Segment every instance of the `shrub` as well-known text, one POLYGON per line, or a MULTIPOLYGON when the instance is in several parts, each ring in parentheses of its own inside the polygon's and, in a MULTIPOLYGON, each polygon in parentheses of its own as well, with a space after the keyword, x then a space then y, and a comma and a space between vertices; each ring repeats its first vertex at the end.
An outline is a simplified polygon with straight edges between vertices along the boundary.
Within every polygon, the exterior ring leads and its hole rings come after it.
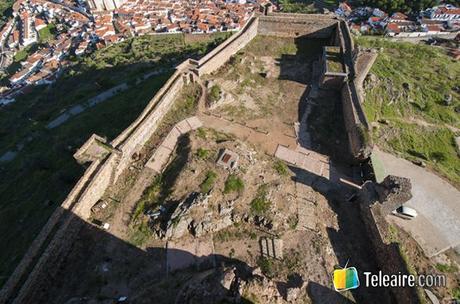
POLYGON ((202 148, 199 148, 196 153, 196 156, 197 154, 198 158, 203 159, 207 159, 209 157, 209 153, 210 151, 206 149, 202 148))
POLYGON ((282 161, 281 160, 277 160, 274 164, 273 166, 275 170, 276 170, 279 175, 284 176, 288 175, 288 168, 286 164, 282 161))
POLYGON ((225 183, 224 192, 225 193, 237 192, 240 193, 244 190, 244 183, 240 178, 235 175, 230 175, 227 179, 225 183))
POLYGON ((217 178, 217 174, 216 173, 212 171, 208 171, 206 175, 206 177, 202 184, 201 183, 200 188, 202 193, 207 193, 212 189, 215 182, 217 178))
POLYGON ((250 209, 252 213, 258 215, 262 215, 266 213, 269 209, 271 205, 271 201, 267 199, 267 190, 268 186, 265 184, 261 186, 260 186, 257 192, 257 194, 255 198, 251 201, 250 205, 250 209))
POLYGON ((454 298, 455 299, 458 301, 460 301, 460 287, 455 287, 457 288, 452 289, 452 295, 454 298))
POLYGON ((198 128, 196 132, 196 134, 199 138, 204 139, 208 138, 207 137, 207 133, 205 129, 203 128, 198 128))
POLYGON ((371 144, 371 139, 368 130, 361 124, 360 124, 356 126, 356 127, 361 143, 365 146, 367 146, 371 144))
POLYGON ((213 85, 210 90, 208 94, 208 98, 210 102, 214 102, 218 100, 220 98, 221 90, 219 86, 217 85, 213 85))
POLYGON ((290 228, 291 229, 293 230, 297 228, 298 224, 298 217, 296 215, 292 215, 288 217, 287 222, 290 228))
POLYGON ((273 278, 275 275, 275 268, 272 260, 268 258, 264 257, 259 257, 257 264, 260 268, 263 274, 270 278, 273 278))
POLYGON ((137 247, 141 246, 146 243, 152 234, 152 232, 146 223, 144 223, 144 222, 134 228, 131 232, 130 239, 129 238, 130 243, 137 247))
POLYGON ((452 264, 451 265, 438 263, 438 264, 435 265, 435 268, 440 271, 446 273, 453 273, 458 271, 458 269, 456 265, 452 264))

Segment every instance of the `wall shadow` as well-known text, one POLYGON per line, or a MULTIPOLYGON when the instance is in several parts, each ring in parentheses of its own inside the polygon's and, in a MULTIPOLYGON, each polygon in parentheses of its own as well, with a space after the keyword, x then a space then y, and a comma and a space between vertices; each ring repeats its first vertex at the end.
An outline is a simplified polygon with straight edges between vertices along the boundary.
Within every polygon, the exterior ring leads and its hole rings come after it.
MULTIPOLYGON (((199 58, 217 45, 219 41, 215 40, 206 44, 182 43, 180 48, 170 44, 163 54, 157 44, 153 42, 149 53, 133 56, 136 50, 128 41, 109 47, 102 52, 92 55, 71 67, 50 86, 37 86, 30 88, 29 93, 19 96, 16 102, 0 108, 0 157, 8 151, 15 151, 15 158, 8 162, 0 162, 0 242, 11 244, 0 252, 0 287, 5 282, 48 219, 59 206, 84 173, 85 168, 78 164, 73 157, 73 153, 94 133, 112 139, 132 123, 172 74, 175 66, 187 58, 199 58), (45 127, 65 112, 88 102, 85 101, 125 81, 129 89, 72 117, 62 125, 50 130, 45 127), (141 76, 160 69, 161 74, 137 83, 141 76)), ((165 40, 166 36, 158 38, 165 40)))
POLYGON ((327 38, 317 38, 316 34, 302 36, 295 38, 296 54, 283 54, 279 60, 280 70, 280 75, 279 79, 295 81, 306 85, 306 89, 300 97, 298 104, 298 115, 297 120, 302 123, 301 128, 302 132, 309 132, 309 138, 299 140, 299 144, 303 147, 328 156, 337 163, 347 163, 351 161, 347 156, 349 153, 348 141, 343 116, 340 92, 332 89, 321 89, 318 84, 321 72, 321 66, 320 62, 323 55, 323 47, 335 45, 336 30, 332 30, 331 35, 327 38), (302 120, 308 110, 308 118, 306 122, 302 120))
POLYGON ((166 249, 165 242, 158 241, 159 245, 141 249, 101 228, 84 221, 70 212, 65 212, 63 218, 71 223, 68 238, 61 239, 54 250, 46 252, 43 256, 44 267, 31 273, 34 280, 28 291, 21 295, 21 303, 57 303, 116 303, 120 297, 129 297, 127 303, 184 303, 186 299, 193 299, 194 303, 221 303, 235 299, 243 303, 253 303, 238 294, 238 280, 253 277, 252 268, 242 261, 217 254, 199 256, 181 249, 166 249), (233 267, 237 277, 230 286, 224 278, 225 271, 233 267), (172 271, 167 269, 173 269, 171 263, 178 263, 177 269, 172 271))
POLYGON ((395 250, 394 244, 386 245, 379 236, 376 236, 377 230, 373 230, 369 223, 374 221, 373 217, 364 220, 361 209, 369 206, 360 206, 359 200, 355 199, 356 190, 348 187, 301 169, 289 167, 296 174, 293 178, 296 182, 303 183, 325 196, 331 209, 336 213, 338 224, 338 229, 327 227, 328 236, 333 249, 339 263, 338 267, 352 266, 357 268, 361 284, 359 288, 349 291, 357 303, 397 303, 395 293, 401 293, 407 296, 411 303, 419 303, 415 289, 405 289, 373 288, 364 286, 365 278, 363 272, 367 271, 377 274, 379 270, 387 274, 399 273, 409 273, 406 264, 398 262, 404 260, 395 250), (387 255, 389 259, 381 259, 382 255, 387 255), (381 265, 382 261, 386 262, 390 265, 381 265), (376 251, 384 249, 385 253, 376 251))
POLYGON ((350 304, 355 303, 341 294, 329 288, 314 282, 310 282, 307 287, 308 293, 310 298, 312 299, 313 303, 322 304, 327 304, 331 303, 338 304, 350 304))

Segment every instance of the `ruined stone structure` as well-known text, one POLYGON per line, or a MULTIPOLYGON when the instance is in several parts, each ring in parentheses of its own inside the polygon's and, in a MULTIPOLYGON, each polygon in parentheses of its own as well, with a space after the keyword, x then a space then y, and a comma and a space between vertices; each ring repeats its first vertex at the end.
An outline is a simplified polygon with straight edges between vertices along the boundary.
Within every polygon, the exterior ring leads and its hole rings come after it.
POLYGON ((355 78, 354 58, 356 58, 356 52, 346 23, 331 16, 321 15, 274 14, 265 16, 252 17, 240 32, 234 35, 200 60, 187 60, 177 67, 176 71, 158 92, 135 121, 110 143, 97 136, 93 136, 74 156, 81 162, 92 162, 61 206, 54 212, 0 292, 0 303, 33 303, 58 271, 60 263, 68 252, 82 224, 82 219, 87 221, 91 214, 91 209, 101 198, 108 187, 116 182, 124 171, 128 169, 142 148, 155 132, 161 120, 170 109, 183 86, 201 75, 213 73, 229 60, 231 56, 243 48, 257 35, 269 35, 285 37, 297 37, 306 35, 312 38, 329 38, 342 51, 347 76, 341 89, 343 111, 345 116, 345 126, 348 134, 351 156, 357 161, 366 160, 370 153, 369 128, 361 104, 361 99, 355 78))
POLYGON ((343 55, 341 47, 323 47, 322 65, 322 69, 321 78, 319 81, 321 88, 339 90, 341 89, 347 79, 348 75, 346 72, 345 67, 343 63, 343 55))
MULTIPOLYGON (((361 216, 372 244, 378 263, 381 268, 383 273, 397 273, 407 269, 406 263, 400 253, 399 244, 392 242, 390 237, 388 224, 385 218, 391 211, 399 207, 412 198, 411 189, 411 184, 409 179, 395 176, 387 176, 383 182, 379 184, 369 181, 364 184, 359 194, 359 199, 361 211, 361 216)), ((392 287, 391 292, 395 303, 420 303, 414 288, 392 287)))

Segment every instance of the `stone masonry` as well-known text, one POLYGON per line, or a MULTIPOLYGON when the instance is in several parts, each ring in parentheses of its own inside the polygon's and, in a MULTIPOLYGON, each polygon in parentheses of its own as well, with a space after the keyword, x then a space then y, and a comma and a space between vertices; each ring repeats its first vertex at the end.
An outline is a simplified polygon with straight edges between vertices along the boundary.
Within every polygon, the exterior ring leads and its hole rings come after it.
POLYGON ((296 37, 306 35, 313 38, 329 38, 342 48, 350 78, 344 86, 343 103, 346 125, 350 141, 350 152, 358 161, 366 159, 369 155, 369 144, 364 140, 369 130, 361 106, 361 98, 353 81, 354 73, 353 55, 355 52, 352 40, 346 24, 332 16, 324 15, 270 14, 266 16, 255 16, 250 19, 242 30, 231 37, 199 61, 187 60, 177 67, 176 71, 149 103, 139 117, 116 138, 109 143, 94 135, 75 155, 80 162, 92 162, 82 177, 61 206, 54 212, 0 292, 0 303, 32 303, 38 294, 52 278, 54 272, 49 270, 59 268, 59 263, 71 248, 73 238, 79 230, 75 221, 88 220, 93 205, 99 200, 110 185, 116 182, 121 173, 129 167, 136 155, 156 130, 162 118, 169 110, 183 86, 196 77, 214 72, 224 64, 236 53, 243 48, 257 35, 271 35, 283 37, 296 37))

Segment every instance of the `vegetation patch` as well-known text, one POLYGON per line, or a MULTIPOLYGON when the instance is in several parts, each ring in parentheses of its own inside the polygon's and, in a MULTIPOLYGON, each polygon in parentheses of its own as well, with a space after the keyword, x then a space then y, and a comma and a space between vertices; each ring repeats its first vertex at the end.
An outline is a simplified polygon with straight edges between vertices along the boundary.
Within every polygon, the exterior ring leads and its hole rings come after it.
POLYGON ((214 171, 207 171, 205 179, 200 186, 200 189, 202 193, 208 193, 213 187, 218 176, 214 171))
POLYGON ((286 13, 299 13, 308 14, 319 13, 319 12, 315 7, 315 1, 309 0, 279 0, 280 4, 282 8, 282 11, 286 13))
POLYGON ((15 0, 3 0, 1 1, 0 2, 0 29, 6 24, 8 19, 12 14, 12 8, 14 1, 15 0))
POLYGON ((222 242, 227 242, 231 241, 238 240, 249 237, 252 241, 253 240, 257 239, 257 234, 252 230, 248 228, 240 229, 236 226, 234 227, 233 227, 221 230, 214 234, 214 237, 215 241, 222 242))
POLYGON ((48 42, 52 40, 54 40, 56 33, 56 27, 54 24, 50 23, 44 28, 39 31, 39 39, 40 43, 43 43, 48 42))
POLYGON ((274 265, 274 261, 271 259, 266 257, 260 256, 257 261, 257 264, 260 268, 263 274, 268 277, 271 278, 275 277, 276 273, 276 266, 274 265))
POLYGON ((457 287, 452 289, 452 294, 453 298, 457 300, 458 301, 460 301, 460 287, 457 287))
POLYGON ((151 237, 152 233, 152 232, 148 226, 148 224, 144 222, 141 223, 141 224, 137 226, 132 230, 130 235, 129 240, 131 244, 137 247, 141 246, 146 243, 147 240, 151 237))
POLYGON ((400 155, 409 160, 423 160, 431 168, 448 179, 456 186, 460 186, 460 159, 457 154, 454 139, 459 135, 460 123, 460 115, 455 111, 460 105, 460 93, 457 88, 460 81, 460 62, 453 60, 440 48, 424 45, 401 42, 395 42, 380 38, 364 37, 359 37, 356 42, 363 47, 370 47, 381 50, 370 72, 376 76, 375 80, 365 82, 366 96, 364 104, 364 110, 369 120, 379 127, 372 132, 372 138, 381 148, 400 155))
POLYGON ((244 189, 244 183, 242 179, 237 176, 233 174, 231 175, 229 175, 225 183, 224 189, 224 193, 228 193, 235 192, 242 193, 244 189))
POLYGON ((268 192, 268 186, 269 185, 265 184, 259 187, 255 198, 251 201, 250 205, 250 209, 253 214, 258 215, 262 215, 266 214, 269 210, 271 206, 271 201, 267 198, 268 192))
POLYGON ((208 158, 210 154, 210 150, 203 148, 199 147, 201 148, 198 148, 196 153, 197 157, 204 160, 208 158))
POLYGON ((221 90, 220 86, 216 84, 209 89, 208 96, 208 100, 210 103, 214 103, 215 102, 220 98, 221 90))
POLYGON ((273 166, 275 170, 278 174, 282 176, 286 176, 289 174, 289 170, 287 165, 283 161, 279 160, 276 160, 273 166))
POLYGON ((453 273, 458 271, 458 267, 454 264, 447 264, 437 263, 435 266, 437 270, 438 270, 445 273, 453 273))
POLYGON ((295 230, 297 228, 299 220, 298 221, 298 216, 296 215, 292 215, 288 217, 287 222, 289 226, 290 229, 295 230))

